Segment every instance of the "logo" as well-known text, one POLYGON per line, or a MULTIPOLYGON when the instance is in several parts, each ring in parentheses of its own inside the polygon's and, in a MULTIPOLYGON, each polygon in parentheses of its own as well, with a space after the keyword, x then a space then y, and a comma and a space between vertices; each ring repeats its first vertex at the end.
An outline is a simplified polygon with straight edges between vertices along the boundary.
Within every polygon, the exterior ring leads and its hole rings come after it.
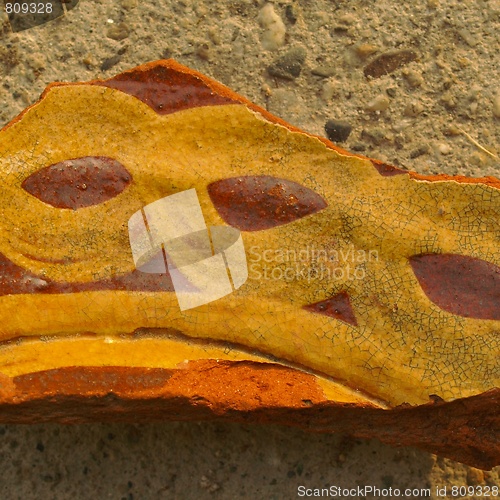
POLYGON ((147 273, 169 273, 172 281, 181 311, 187 310, 214 301, 231 293, 243 285, 248 277, 247 261, 240 231, 234 228, 225 226, 212 226, 208 228, 205 222, 197 194, 195 189, 190 189, 157 200, 134 213, 128 222, 129 238, 136 270, 147 273))
POLYGON ((4 10, 7 14, 12 31, 15 32, 23 31, 46 23, 61 17, 78 4, 79 0, 39 0, 35 1, 29 0, 4 0, 4 10))

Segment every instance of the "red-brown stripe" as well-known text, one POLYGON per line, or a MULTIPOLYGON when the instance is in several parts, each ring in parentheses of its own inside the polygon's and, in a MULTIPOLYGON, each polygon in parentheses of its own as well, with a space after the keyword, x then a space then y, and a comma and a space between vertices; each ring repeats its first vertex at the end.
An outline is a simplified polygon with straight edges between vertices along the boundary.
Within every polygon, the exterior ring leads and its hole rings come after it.
POLYGON ((51 281, 36 275, 11 262, 4 255, 0 254, 0 295, 40 293, 54 294, 59 293, 71 293, 87 291, 107 290, 168 291, 174 291, 172 282, 169 274, 155 274, 145 273, 135 270, 127 274, 106 280, 91 282, 64 283, 51 281))
POLYGON ((239 104, 239 102, 228 97, 218 95, 203 81, 192 74, 187 73, 162 65, 141 67, 123 73, 103 82, 95 82, 96 85, 100 85, 116 89, 133 96, 139 99, 148 105, 159 114, 163 115, 194 107, 213 105, 239 104))
POLYGON ((377 170, 381 176, 388 177, 405 174, 409 172, 399 168, 382 162, 377 160, 371 160, 372 164, 377 170))

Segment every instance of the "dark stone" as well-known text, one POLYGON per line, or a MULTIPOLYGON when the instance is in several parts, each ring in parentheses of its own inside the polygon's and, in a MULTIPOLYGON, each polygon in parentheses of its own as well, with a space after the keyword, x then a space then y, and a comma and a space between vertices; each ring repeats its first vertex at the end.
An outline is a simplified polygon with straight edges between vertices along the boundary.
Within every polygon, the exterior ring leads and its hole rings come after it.
POLYGON ((291 24, 295 24, 297 20, 297 9, 295 5, 293 4, 289 4, 291 5, 287 5, 285 11, 285 15, 287 19, 291 24))
POLYGON ((352 126, 346 122, 331 119, 326 122, 325 127, 325 131, 327 135, 328 139, 334 142, 345 142, 349 136, 352 130, 352 126))
POLYGON ((386 135, 386 133, 383 129, 379 128, 373 128, 369 129, 363 129, 361 135, 362 139, 366 141, 372 142, 374 144, 378 146, 384 143, 390 142, 386 135))
POLYGON ((390 87, 386 89, 386 91, 387 95, 392 98, 396 97, 397 93, 397 88, 395 87, 390 87))
POLYGON ((361 152, 366 151, 366 145, 362 143, 358 142, 353 144, 349 148, 353 151, 361 152))
POLYGON ((407 50, 400 50, 388 52, 379 55, 364 68, 364 73, 366 77, 378 78, 382 76, 393 72, 403 66, 417 59, 417 53, 412 50, 405 49, 407 50))
POLYGON ((410 152, 409 157, 412 159, 414 159, 426 154, 429 152, 429 146, 427 145, 423 146, 422 146, 410 152))
POLYGON ((282 56, 275 60, 268 68, 268 73, 272 76, 289 80, 292 80, 300 76, 301 71, 305 61, 306 55, 306 50, 302 47, 294 47, 282 56))
POLYGON ((101 69, 102 71, 106 71, 114 66, 119 63, 121 59, 121 55, 116 55, 109 58, 105 59, 101 65, 101 69))

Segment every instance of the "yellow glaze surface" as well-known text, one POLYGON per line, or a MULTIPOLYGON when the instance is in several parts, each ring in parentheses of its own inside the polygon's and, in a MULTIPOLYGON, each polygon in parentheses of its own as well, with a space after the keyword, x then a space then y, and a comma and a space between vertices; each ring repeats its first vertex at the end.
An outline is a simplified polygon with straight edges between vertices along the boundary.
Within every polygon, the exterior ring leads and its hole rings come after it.
POLYGON ((226 359, 251 359, 248 355, 207 350, 162 340, 141 340, 139 351, 134 341, 119 338, 139 328, 174 328, 189 337, 228 341, 340 380, 347 389, 328 393, 337 399, 359 401, 353 387, 393 405, 426 403, 432 393, 446 399, 470 396, 499 385, 500 322, 459 317, 440 309, 425 296, 408 263, 408 257, 425 252, 462 254, 480 258, 498 265, 500 190, 481 184, 417 181, 406 175, 382 177, 368 160, 339 155, 314 138, 271 123, 242 105, 199 107, 160 117, 145 104, 124 93, 99 86, 53 87, 39 104, 27 111, 20 121, 0 133, 0 251, 16 264, 48 279, 72 282, 84 282, 121 275, 134 269, 127 232, 127 220, 141 207, 170 194, 195 187, 208 225, 225 225, 209 198, 206 185, 217 180, 240 175, 270 175, 295 181, 321 195, 329 205, 321 211, 288 224, 263 231, 242 232, 249 268, 249 280, 233 294, 191 310, 180 311, 173 293, 125 291, 95 291, 70 294, 0 295, 0 340, 45 335, 62 337, 90 332, 98 337, 45 343, 38 341, 0 347, 0 372, 11 375, 66 365, 174 366, 185 359, 200 359, 204 356, 226 359), (121 161, 133 177, 131 185, 115 198, 76 211, 57 209, 42 202, 19 187, 25 178, 42 168, 70 158, 101 155, 121 161), (358 326, 307 311, 302 306, 323 300, 341 291, 348 291, 358 326), (330 249, 337 259, 314 260, 313 249, 330 249), (292 271, 316 268, 316 274, 292 271))

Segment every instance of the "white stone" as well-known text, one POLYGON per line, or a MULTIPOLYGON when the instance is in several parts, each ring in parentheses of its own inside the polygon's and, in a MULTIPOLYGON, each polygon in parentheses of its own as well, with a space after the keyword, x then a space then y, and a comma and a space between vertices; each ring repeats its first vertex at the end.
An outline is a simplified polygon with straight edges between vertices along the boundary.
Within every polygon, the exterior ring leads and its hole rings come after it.
POLYGON ((285 41, 286 28, 282 20, 277 13, 276 13, 272 4, 266 4, 260 11, 258 17, 259 24, 264 28, 261 42, 265 50, 275 50, 284 45, 285 41))
POLYGON ((382 111, 387 110, 390 104, 390 100, 387 95, 383 94, 381 94, 377 96, 365 106, 368 111, 382 111))
POLYGON ((439 153, 443 155, 447 155, 451 153, 451 148, 448 144, 442 143, 441 143, 437 145, 437 149, 439 153))
POLYGON ((334 80, 327 80, 323 85, 321 92, 321 97, 325 102, 329 102, 338 92, 338 81, 334 80))

